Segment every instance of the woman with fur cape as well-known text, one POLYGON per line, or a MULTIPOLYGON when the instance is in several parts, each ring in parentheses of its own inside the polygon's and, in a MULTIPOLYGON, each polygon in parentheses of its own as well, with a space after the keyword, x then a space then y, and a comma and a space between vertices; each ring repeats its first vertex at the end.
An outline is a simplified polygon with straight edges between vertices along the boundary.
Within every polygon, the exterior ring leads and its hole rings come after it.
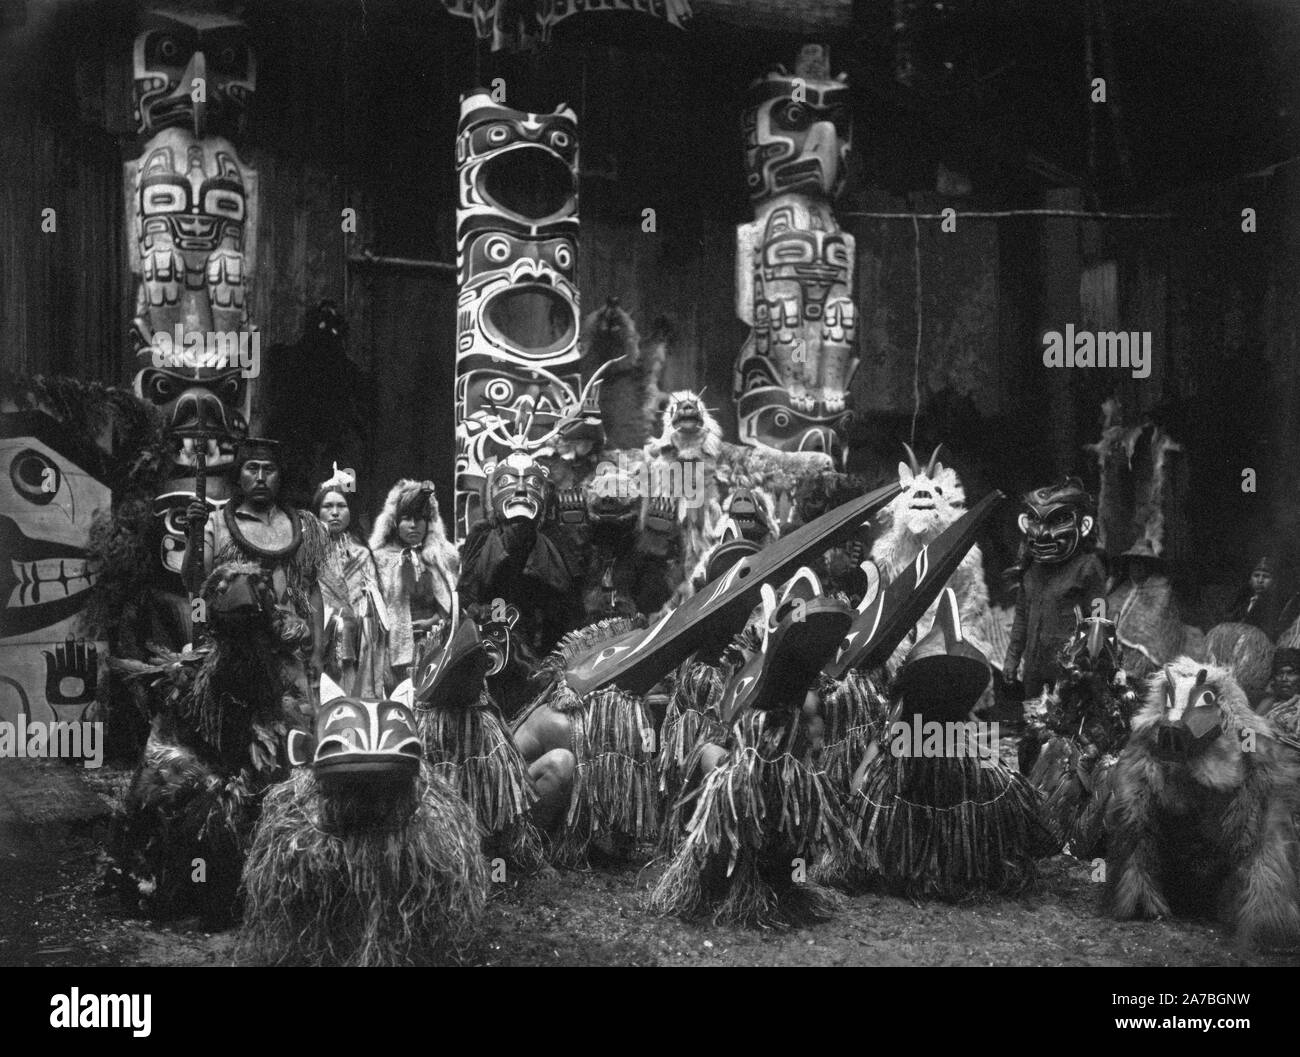
POLYGON ((401 479, 390 489, 384 506, 375 523, 370 542, 389 623, 388 638, 388 661, 392 686, 403 680, 416 659, 414 644, 416 630, 434 631, 450 618, 459 569, 459 557, 453 544, 447 539, 432 482, 401 479))

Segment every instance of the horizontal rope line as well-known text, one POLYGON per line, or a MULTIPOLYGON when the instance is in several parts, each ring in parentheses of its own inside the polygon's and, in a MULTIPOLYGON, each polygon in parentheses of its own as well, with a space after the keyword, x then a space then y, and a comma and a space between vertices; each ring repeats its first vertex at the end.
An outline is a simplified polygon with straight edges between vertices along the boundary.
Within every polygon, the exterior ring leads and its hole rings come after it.
MULTIPOLYGON (((957 218, 993 219, 1026 216, 1035 216, 1092 219, 1170 220, 1177 219, 1198 219, 1169 213, 1139 213, 1097 212, 1063 209, 1023 209, 998 211, 971 211, 955 210, 957 218)), ((844 218, 911 219, 943 220, 947 217, 942 213, 884 212, 862 211, 836 211, 836 215, 844 218)))

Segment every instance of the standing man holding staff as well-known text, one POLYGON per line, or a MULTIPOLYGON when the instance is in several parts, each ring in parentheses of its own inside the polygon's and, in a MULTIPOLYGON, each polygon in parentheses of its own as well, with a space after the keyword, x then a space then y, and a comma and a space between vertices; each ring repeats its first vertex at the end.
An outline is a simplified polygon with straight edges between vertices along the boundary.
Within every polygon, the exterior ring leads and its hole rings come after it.
MULTIPOLYGON (((311 703, 318 702, 324 643, 323 604, 319 580, 326 572, 328 532, 313 513, 280 505, 282 456, 278 441, 250 437, 240 441, 232 469, 235 474, 231 497, 220 513, 205 522, 201 572, 205 578, 217 565, 234 560, 257 563, 269 574, 277 604, 301 619, 310 638, 304 635, 299 650, 306 668, 311 703)), ((183 574, 189 583, 198 557, 196 547, 188 550, 183 574)), ((207 506, 196 501, 187 509, 189 519, 207 519, 207 506)))

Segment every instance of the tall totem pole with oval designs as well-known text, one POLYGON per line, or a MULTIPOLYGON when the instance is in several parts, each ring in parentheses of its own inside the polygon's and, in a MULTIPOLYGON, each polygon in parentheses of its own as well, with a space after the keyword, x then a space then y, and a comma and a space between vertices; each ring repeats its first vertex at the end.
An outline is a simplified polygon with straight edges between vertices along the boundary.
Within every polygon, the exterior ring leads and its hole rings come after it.
MULTIPOLYGON (((580 322, 576 269, 578 242, 577 182, 578 162, 577 117, 564 104, 551 113, 533 114, 507 108, 482 91, 463 97, 456 149, 458 177, 457 250, 458 282, 455 415, 457 442, 455 523, 458 537, 482 516, 482 491, 489 459, 510 454, 489 432, 500 425, 508 436, 525 422, 528 438, 541 438, 581 403, 578 341, 580 322)), ((599 417, 598 393, 593 414, 599 417)))
POLYGON ((737 228, 736 312, 752 329, 736 363, 733 383, 741 442, 791 451, 821 450, 839 456, 838 426, 848 409, 848 388, 856 364, 856 311, 852 296, 855 240, 838 225, 831 206, 844 185, 851 142, 849 91, 845 76, 831 78, 827 48, 810 44, 802 49, 793 74, 780 67, 751 84, 743 117, 748 188, 756 219, 737 228))

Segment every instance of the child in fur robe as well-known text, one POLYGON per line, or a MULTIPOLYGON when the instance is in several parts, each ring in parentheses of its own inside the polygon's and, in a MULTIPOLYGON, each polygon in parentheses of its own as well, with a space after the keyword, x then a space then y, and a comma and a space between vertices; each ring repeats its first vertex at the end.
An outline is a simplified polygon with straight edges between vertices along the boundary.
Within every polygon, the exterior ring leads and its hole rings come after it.
POLYGON ((402 479, 392 486, 369 539, 388 620, 387 662, 390 668, 386 687, 390 690, 409 675, 409 668, 415 661, 415 635, 436 633, 444 626, 452 611, 452 598, 457 586, 459 559, 454 545, 447 539, 435 496, 433 482, 402 479))

